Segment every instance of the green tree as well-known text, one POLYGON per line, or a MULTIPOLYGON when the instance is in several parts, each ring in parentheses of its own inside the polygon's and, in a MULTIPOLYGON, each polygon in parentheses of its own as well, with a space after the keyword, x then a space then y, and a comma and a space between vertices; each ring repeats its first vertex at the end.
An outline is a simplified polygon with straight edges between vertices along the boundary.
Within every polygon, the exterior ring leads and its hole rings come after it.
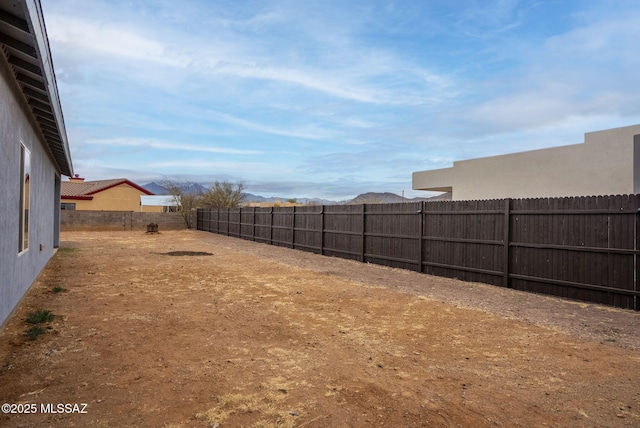
POLYGON ((245 195, 242 191, 246 188, 242 182, 233 183, 226 181, 216 181, 213 186, 204 193, 201 200, 202 205, 220 208, 236 208, 242 206, 245 200, 245 195))

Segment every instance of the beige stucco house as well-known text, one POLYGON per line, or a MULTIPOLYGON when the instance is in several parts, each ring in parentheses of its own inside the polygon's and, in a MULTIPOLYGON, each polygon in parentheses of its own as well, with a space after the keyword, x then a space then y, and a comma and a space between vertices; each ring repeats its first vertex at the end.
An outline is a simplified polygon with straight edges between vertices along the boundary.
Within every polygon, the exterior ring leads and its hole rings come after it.
POLYGON ((163 212, 163 206, 141 205, 141 196, 153 195, 153 193, 124 178, 93 181, 87 181, 77 175, 61 183, 61 208, 68 210, 120 211, 153 212, 163 212))
POLYGON ((582 196, 590 196, 640 193, 640 125, 624 127, 585 133, 584 143, 454 162, 453 167, 441 169, 413 172, 412 189, 417 190, 451 192, 453 200, 582 196))

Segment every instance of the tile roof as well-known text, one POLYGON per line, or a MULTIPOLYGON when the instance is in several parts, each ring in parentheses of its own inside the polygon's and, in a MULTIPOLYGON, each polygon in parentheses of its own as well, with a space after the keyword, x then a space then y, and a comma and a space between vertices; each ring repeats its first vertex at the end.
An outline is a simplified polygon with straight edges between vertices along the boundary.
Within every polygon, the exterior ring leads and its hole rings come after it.
POLYGON ((65 181, 61 183, 61 198, 78 198, 85 197, 88 199, 95 194, 115 186, 122 184, 126 184, 148 195, 153 195, 153 193, 130 181, 124 178, 118 178, 120 179, 115 179, 91 181, 65 181))

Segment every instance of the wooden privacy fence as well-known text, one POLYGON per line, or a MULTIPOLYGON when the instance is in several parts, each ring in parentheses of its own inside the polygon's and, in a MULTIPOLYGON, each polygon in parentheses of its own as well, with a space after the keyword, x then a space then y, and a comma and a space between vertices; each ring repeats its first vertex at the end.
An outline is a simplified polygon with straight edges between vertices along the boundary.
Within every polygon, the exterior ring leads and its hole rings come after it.
POLYGON ((485 283, 527 291, 624 308, 640 310, 637 270, 640 233, 638 226, 640 195, 617 196, 469 201, 445 201, 390 204, 341 205, 224 209, 199 209, 197 213, 197 229, 322 254, 417 271, 429 274, 485 283))

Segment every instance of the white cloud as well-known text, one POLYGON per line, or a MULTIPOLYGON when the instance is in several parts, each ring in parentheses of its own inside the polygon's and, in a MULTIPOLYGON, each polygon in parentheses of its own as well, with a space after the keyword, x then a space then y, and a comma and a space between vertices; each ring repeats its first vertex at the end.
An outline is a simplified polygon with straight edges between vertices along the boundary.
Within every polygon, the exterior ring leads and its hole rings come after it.
MULTIPOLYGON (((171 75, 165 75, 169 71, 155 68, 160 66, 178 69, 180 73, 204 75, 210 81, 221 75, 241 79, 256 79, 289 85, 343 99, 366 103, 398 105, 413 105, 432 100, 445 93, 444 89, 452 87, 446 78, 411 64, 403 64, 404 60, 390 52, 371 47, 356 46, 347 43, 339 47, 330 55, 324 54, 310 61, 300 62, 277 53, 265 52, 251 39, 245 40, 246 36, 235 37, 233 32, 212 32, 206 42, 187 33, 178 33, 174 30, 164 33, 140 26, 132 26, 125 21, 120 22, 93 18, 77 18, 51 13, 47 18, 50 39, 65 56, 73 56, 77 62, 84 62, 88 56, 108 62, 110 68, 127 74, 135 73, 138 79, 154 82, 158 85, 170 85, 171 75), (404 74, 401 80, 414 79, 411 88, 388 88, 385 83, 397 78, 398 71, 404 74), (140 68, 143 63, 149 63, 146 70, 140 68), (414 82, 420 83, 420 87, 416 90, 414 82)), ((270 15, 266 15, 261 21, 277 20, 270 15)), ((320 44, 316 49, 326 52, 320 44)))
POLYGON ((299 190, 313 189, 311 196, 409 187, 412 171, 444 166, 455 160, 580 141, 584 132, 640 122, 640 94, 635 90, 640 62, 640 8, 634 1, 616 1, 615 6, 593 2, 528 2, 512 0, 466 0, 462 2, 371 2, 367 0, 307 2, 280 0, 241 2, 186 1, 180 4, 167 0, 144 2, 61 0, 42 0, 75 165, 97 173, 151 177, 156 174, 199 176, 214 180, 221 176, 299 190))
POLYGON ((197 159, 187 159, 183 160, 171 160, 145 163, 142 167, 150 171, 157 171, 161 170, 169 173, 179 171, 184 171, 196 174, 210 174, 215 171, 215 174, 229 174, 229 173, 247 176, 254 176, 262 174, 285 174, 289 172, 286 167, 280 164, 276 165, 263 162, 242 162, 220 161, 213 161, 197 159))
POLYGON ((141 61, 147 61, 174 66, 184 66, 184 62, 168 52, 166 46, 159 41, 146 37, 124 25, 73 18, 54 14, 47 16, 48 27, 52 30, 48 31, 49 38, 53 43, 75 52, 75 55, 81 56, 91 54, 107 55, 109 57, 119 57, 141 61))
POLYGON ((193 151, 207 153, 214 153, 240 155, 258 155, 264 153, 263 151, 240 149, 183 143, 169 142, 161 141, 145 138, 130 138, 120 137, 118 138, 96 139, 90 139, 85 141, 86 144, 108 146, 119 146, 138 147, 158 149, 184 151, 193 151))
POLYGON ((595 63, 617 59, 635 63, 639 63, 637 42, 640 38, 640 15, 636 10, 623 15, 585 25, 565 33, 550 38, 547 43, 547 48, 559 58, 566 60, 584 60, 595 63))
POLYGON ((633 12, 622 16, 604 17, 589 17, 593 22, 583 22, 581 26, 550 37, 539 45, 529 47, 520 57, 521 64, 509 73, 490 78, 485 84, 484 99, 470 106, 468 119, 475 126, 479 126, 487 131, 509 132, 540 127, 560 127, 572 118, 579 117, 589 118, 607 116, 636 120, 640 110, 640 93, 628 89, 636 86, 638 70, 640 66, 640 48, 636 42, 640 37, 640 14, 633 12))
POLYGON ((459 19, 456 24, 456 28, 460 31, 469 36, 477 38, 490 38, 513 29, 521 25, 521 20, 522 9, 529 7, 528 2, 522 2, 518 0, 473 0, 462 5, 459 19))
POLYGON ((331 138, 330 132, 312 125, 305 127, 296 127, 278 128, 257 123, 249 120, 236 117, 229 114, 217 112, 210 112, 211 116, 224 121, 235 126, 263 133, 284 136, 288 137, 315 140, 319 140, 331 138))

